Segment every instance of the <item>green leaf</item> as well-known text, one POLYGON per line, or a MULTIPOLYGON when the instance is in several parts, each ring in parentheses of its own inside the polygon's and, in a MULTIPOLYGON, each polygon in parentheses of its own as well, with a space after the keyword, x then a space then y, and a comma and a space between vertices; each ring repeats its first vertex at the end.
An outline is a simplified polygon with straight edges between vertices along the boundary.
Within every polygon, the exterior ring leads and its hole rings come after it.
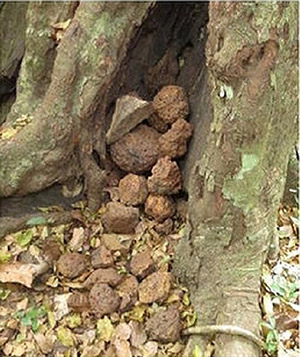
POLYGON ((51 329, 53 329, 54 328, 56 324, 56 320, 55 315, 53 311, 48 311, 47 315, 48 321, 49 324, 51 329))
POLYGON ((191 357, 203 357, 203 353, 198 345, 196 345, 193 350, 191 357))
POLYGON ((185 306, 189 306, 190 304, 189 294, 187 293, 185 293, 183 297, 182 302, 185 306))
POLYGON ((12 254, 11 253, 7 251, 6 247, 0 250, 0 264, 3 263, 5 263, 11 260, 12 256, 12 254))
POLYGON ((29 219, 26 223, 27 226, 30 226, 43 225, 47 224, 47 219, 42 216, 37 216, 39 217, 34 217, 29 219))
POLYGON ((67 347, 71 347, 74 345, 74 341, 72 333, 68 328, 61 326, 57 328, 57 336, 59 340, 63 345, 67 347))
POLYGON ((271 330, 267 335, 266 340, 266 344, 268 353, 271 354, 275 354, 278 348, 278 334, 276 330, 271 330))
POLYGON ((187 316, 187 327, 191 327, 191 326, 195 325, 197 318, 197 313, 195 310, 193 313, 187 316))
POLYGON ((23 248, 29 245, 29 244, 33 238, 34 234, 32 230, 28 230, 24 232, 20 232, 16 237, 17 244, 23 248))
POLYGON ((0 300, 4 300, 10 295, 11 291, 7 289, 0 288, 0 300))
POLYGON ((78 313, 74 313, 70 315, 66 318, 66 321, 69 328, 75 328, 81 325, 82 324, 81 315, 78 313))
POLYGON ((39 308, 35 306, 34 306, 25 313, 25 315, 23 312, 23 315, 19 315, 19 318, 21 318, 21 324, 24 326, 31 326, 33 332, 37 332, 38 328, 38 318, 41 317, 45 316, 46 312, 44 307, 39 308))
POLYGON ((21 323, 23 326, 31 326, 32 324, 32 319, 27 315, 26 314, 23 318, 22 316, 21 323))
POLYGON ((299 228, 300 226, 300 220, 297 218, 292 216, 290 217, 294 224, 298 226, 299 228))
POLYGON ((114 328, 110 320, 106 315, 103 319, 99 319, 97 323, 97 332, 99 336, 99 339, 103 341, 108 342, 110 341, 114 333, 114 328))

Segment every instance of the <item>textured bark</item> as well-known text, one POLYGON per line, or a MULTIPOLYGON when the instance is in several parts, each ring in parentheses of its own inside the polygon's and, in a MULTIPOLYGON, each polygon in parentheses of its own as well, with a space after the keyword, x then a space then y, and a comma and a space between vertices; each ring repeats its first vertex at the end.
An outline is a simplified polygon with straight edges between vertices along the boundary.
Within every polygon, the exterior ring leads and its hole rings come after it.
MULTIPOLYGON (((99 142, 98 151, 101 151, 101 145, 104 140, 101 136, 101 122, 105 118, 94 118, 95 110, 103 100, 105 91, 125 55, 130 40, 135 30, 142 22, 152 3, 130 3, 80 3, 71 24, 58 47, 50 82, 44 96, 38 102, 35 110, 26 113, 26 125, 14 127, 15 132, 12 138, 0 140, 0 196, 7 196, 15 194, 22 195, 40 190, 58 181, 62 182, 80 175, 82 171, 86 174, 88 188, 96 188, 99 184, 96 179, 101 175, 101 171, 94 160, 92 155, 94 138, 99 142), (95 132, 98 137, 94 137, 95 132)), ((27 73, 24 68, 23 75, 28 74, 32 79, 35 73, 27 73)), ((19 86, 27 83, 20 77, 19 86)), ((14 111, 19 112, 17 102, 14 111)), ((48 65, 42 62, 43 70, 48 65)), ((29 104, 21 101, 20 106, 29 104)), ((34 92, 35 84, 31 83, 34 92)), ((48 82, 46 78, 44 90, 48 82)))
POLYGON ((284 192, 282 199, 282 203, 288 205, 293 206, 298 205, 297 198, 299 194, 299 181, 300 177, 299 172, 299 149, 296 144, 292 150, 289 157, 289 161, 287 170, 287 174, 284 192))
POLYGON ((11 2, 3 3, 0 4, 0 60, 0 125, 4 122, 15 99, 14 91, 15 87, 16 77, 21 60, 24 53, 25 45, 26 13, 27 7, 27 3, 19 3, 11 2))
MULTIPOLYGON (((189 231, 179 247, 175 271, 192 290, 192 299, 198 313, 198 325, 232 325, 247 329, 257 334, 260 319, 259 298, 261 268, 275 227, 277 206, 282 196, 289 154, 294 143, 297 127, 298 59, 297 44, 297 3, 229 3, 210 3, 208 30, 209 34, 206 47, 208 70, 208 88, 204 83, 202 91, 210 97, 212 110, 193 107, 194 116, 201 112, 202 117, 193 118, 193 122, 203 121, 197 126, 202 126, 207 134, 206 146, 196 138, 191 146, 186 166, 186 183, 189 193, 189 231)), ((260 352, 256 345, 238 336, 217 335, 215 356, 230 357, 247 357, 258 356, 260 352)), ((189 345, 198 344, 204 351, 207 340, 205 335, 192 338, 189 345)))
MULTIPOLYGON (((4 78, 10 79, 14 76, 25 49, 25 40, 26 18, 27 3, 23 3, 19 4, 15 2, 9 2, 0 4, 0 41, 1 45, 0 50, 0 56, 1 60, 0 65, 0 81, 4 78)), ((3 90, 1 87, 1 93, 3 90)))
MULTIPOLYGON (((12 124, 16 119, 30 115, 42 101, 50 83, 53 65, 56 55, 56 45, 53 39, 54 29, 52 26, 59 22, 62 22, 72 18, 74 14, 75 2, 34 2, 28 4, 26 15, 26 26, 25 51, 17 83, 17 95, 16 100, 6 120, 8 124, 12 124)), ((17 4, 16 8, 19 8, 19 4, 17 4)))

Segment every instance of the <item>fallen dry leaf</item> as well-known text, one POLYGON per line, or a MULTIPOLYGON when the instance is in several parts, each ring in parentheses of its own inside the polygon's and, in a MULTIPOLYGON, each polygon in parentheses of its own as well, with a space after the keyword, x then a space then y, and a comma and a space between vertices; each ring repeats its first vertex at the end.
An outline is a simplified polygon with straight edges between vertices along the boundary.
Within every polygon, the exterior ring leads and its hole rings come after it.
POLYGON ((55 341, 55 337, 53 336, 46 336, 41 333, 37 333, 33 335, 42 353, 47 354, 51 352, 54 346, 55 341))
POLYGON ((130 341, 132 346, 136 348, 138 348, 146 342, 147 338, 147 336, 145 332, 142 324, 135 321, 130 321, 129 324, 130 327, 132 332, 131 333, 130 341))
POLYGON ((124 340, 118 339, 114 342, 114 344, 116 351, 117 356, 115 357, 132 357, 132 353, 130 347, 129 342, 124 340))
POLYGON ((26 287, 31 288, 33 280, 35 279, 35 277, 46 272, 49 267, 47 263, 35 264, 26 264, 18 262, 8 264, 0 264, 0 282, 5 283, 19 283, 26 286, 26 287))
POLYGON ((69 243, 69 246, 72 251, 78 251, 81 249, 85 239, 85 231, 83 227, 79 227, 81 228, 74 228, 72 238, 69 243))

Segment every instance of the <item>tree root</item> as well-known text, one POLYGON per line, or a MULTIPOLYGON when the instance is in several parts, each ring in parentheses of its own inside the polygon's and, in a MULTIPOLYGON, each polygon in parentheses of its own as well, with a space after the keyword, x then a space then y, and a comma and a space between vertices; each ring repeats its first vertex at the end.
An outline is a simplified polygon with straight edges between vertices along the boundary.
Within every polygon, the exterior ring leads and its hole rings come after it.
POLYGON ((264 350, 266 349, 265 343, 258 337, 255 334, 248 330, 237 326, 231 325, 206 325, 202 326, 191 327, 186 329, 182 333, 184 336, 197 335, 223 334, 242 337, 249 340, 255 344, 259 347, 264 350))
POLYGON ((41 213, 31 214, 27 214, 21 217, 4 217, 0 218, 0 239, 4 237, 9 234, 17 232, 25 228, 29 228, 27 222, 32 219, 43 217, 47 225, 53 226, 57 225, 70 223, 74 218, 71 212, 66 211, 66 212, 41 213))

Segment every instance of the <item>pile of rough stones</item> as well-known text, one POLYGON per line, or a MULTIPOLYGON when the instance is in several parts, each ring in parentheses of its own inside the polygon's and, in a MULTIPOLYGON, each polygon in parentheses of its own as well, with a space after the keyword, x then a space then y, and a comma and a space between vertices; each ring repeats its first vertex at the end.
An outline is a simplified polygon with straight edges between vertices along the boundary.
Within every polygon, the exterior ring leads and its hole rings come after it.
MULTIPOLYGON (((101 237, 101 245, 91 253, 89 264, 85 255, 77 253, 66 253, 59 258, 57 268, 60 274, 69 279, 76 278, 85 272, 90 264, 94 270, 83 283, 88 293, 72 294, 68 302, 69 307, 76 311, 80 311, 86 306, 98 317, 117 312, 124 312, 129 310, 138 302, 142 304, 161 303, 168 297, 172 286, 172 279, 170 273, 157 270, 149 247, 140 251, 130 259, 127 268, 131 274, 119 274, 115 267, 114 252, 125 255, 129 253, 130 246, 126 242, 119 239, 119 235, 129 235, 134 233, 140 218, 140 210, 144 209, 145 214, 155 222, 154 227, 159 234, 169 234, 173 228, 172 217, 177 209, 172 195, 177 195, 182 189, 182 176, 176 160, 184 155, 187 150, 187 142, 192 134, 192 127, 186 120, 189 113, 188 101, 183 89, 177 86, 166 86, 155 96, 151 105, 151 113, 147 120, 147 124, 141 123, 110 145, 110 152, 114 173, 120 169, 126 173, 124 177, 115 181, 116 185, 112 201, 107 203, 105 212, 102 217, 104 232, 101 237)), ((179 311, 175 308, 170 307, 166 310, 159 311, 146 322, 146 330, 152 339, 164 342, 173 342, 179 339, 181 326, 179 311)))

